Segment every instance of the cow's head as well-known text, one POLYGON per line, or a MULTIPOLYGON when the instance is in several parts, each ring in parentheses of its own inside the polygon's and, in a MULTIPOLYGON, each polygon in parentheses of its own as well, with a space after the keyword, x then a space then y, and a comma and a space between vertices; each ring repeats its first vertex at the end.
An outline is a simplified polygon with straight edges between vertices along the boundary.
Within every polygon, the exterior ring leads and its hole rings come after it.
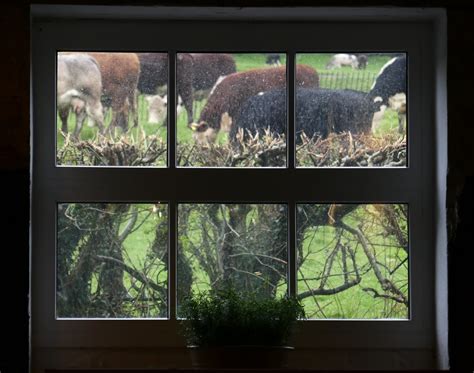
POLYGON ((215 141, 217 136, 217 130, 209 126, 207 122, 202 121, 199 123, 189 123, 189 127, 193 132, 193 139, 198 143, 202 144, 206 144, 211 143, 215 141))
POLYGON ((148 123, 162 123, 167 113, 167 104, 166 95, 164 98, 158 95, 151 96, 145 96, 145 98, 148 102, 148 123))
POLYGON ((357 56, 358 65, 358 69, 365 69, 367 67, 368 63, 368 59, 366 55, 362 54, 357 56))

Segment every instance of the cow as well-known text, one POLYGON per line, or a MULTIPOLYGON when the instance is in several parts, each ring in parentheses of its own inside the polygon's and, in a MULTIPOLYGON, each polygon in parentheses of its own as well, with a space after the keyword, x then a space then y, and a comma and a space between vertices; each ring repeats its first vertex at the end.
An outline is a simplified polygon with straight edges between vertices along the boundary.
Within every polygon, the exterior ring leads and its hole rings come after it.
MULTIPOLYGON (((229 75, 217 86, 207 102, 201 113, 198 123, 192 123, 190 127, 194 131, 193 138, 200 143, 213 142, 221 128, 223 119, 231 123, 235 121, 242 105, 246 100, 260 92, 286 87, 286 67, 275 67, 249 70, 244 72, 240 72, 229 75)), ((296 70, 296 82, 298 87, 310 87, 317 88, 319 85, 319 78, 316 70, 311 67, 304 65, 297 65, 296 70)))
POLYGON ((104 125, 103 108, 101 103, 102 83, 101 73, 97 62, 93 57, 81 54, 73 54, 67 55, 59 54, 57 60, 57 105, 62 127, 62 132, 66 134, 68 132, 67 121, 70 109, 76 114, 76 125, 72 137, 78 139, 84 121, 87 115, 96 123, 102 134, 104 131, 104 125))
POLYGON ((363 54, 356 54, 358 64, 357 68, 360 69, 366 69, 366 68, 368 64, 368 59, 367 55, 363 54))
POLYGON ((406 115, 407 71, 406 73, 407 63, 406 56, 402 55, 391 59, 382 67, 373 84, 369 93, 369 95, 374 102, 378 102, 386 107, 390 106, 397 111, 399 119, 399 132, 403 133, 403 122, 405 121, 406 115))
POLYGON ((193 82, 194 98, 199 101, 208 97, 211 90, 219 79, 220 78, 236 72, 236 64, 232 55, 223 53, 191 53, 193 68, 193 82))
MULTIPOLYGON (((140 62, 141 72, 138 84, 138 91, 143 94, 152 95, 156 95, 158 87, 163 86, 168 84, 168 54, 164 53, 137 53, 140 62)), ((191 55, 187 53, 179 53, 177 56, 177 80, 176 84, 177 92, 182 99, 187 113, 188 123, 193 123, 193 59, 191 55)))
POLYGON ((129 112, 131 110, 134 126, 138 126, 137 93, 137 86, 140 73, 140 64, 137 55, 133 53, 99 52, 88 52, 87 54, 93 57, 98 62, 102 77, 102 81, 103 89, 102 94, 105 101, 105 106, 110 106, 112 113, 112 118, 109 127, 109 132, 112 133, 115 127, 120 126, 125 132, 128 128, 129 112))
POLYGON ((340 68, 344 66, 349 66, 355 69, 359 68, 359 64, 358 59, 355 55, 349 54, 344 54, 340 53, 342 54, 337 54, 333 55, 329 61, 326 66, 326 69, 331 70, 331 69, 340 68))
POLYGON ((266 57, 266 63, 267 65, 276 66, 276 67, 281 66, 280 54, 270 53, 269 53, 265 55, 266 57))
MULTIPOLYGON (((295 111, 295 124, 296 142, 301 143, 302 133, 311 138, 316 136, 325 138, 331 133, 337 133, 347 131, 358 134, 370 133, 374 113, 380 109, 378 104, 373 102, 365 93, 351 90, 316 89, 298 88, 296 92, 295 111)), ((286 89, 278 89, 255 95, 244 103, 235 123, 232 127, 229 136, 230 140, 236 144, 238 129, 244 129, 244 139, 249 133, 253 135, 258 134, 263 135, 266 129, 273 135, 285 135, 287 130, 286 89)))
MULTIPOLYGON (((166 126, 167 124, 165 120, 167 117, 167 95, 163 96, 157 95, 146 95, 145 98, 148 103, 148 123, 157 123, 166 126)), ((178 96, 177 116, 179 116, 183 109, 182 100, 180 96, 178 96)))

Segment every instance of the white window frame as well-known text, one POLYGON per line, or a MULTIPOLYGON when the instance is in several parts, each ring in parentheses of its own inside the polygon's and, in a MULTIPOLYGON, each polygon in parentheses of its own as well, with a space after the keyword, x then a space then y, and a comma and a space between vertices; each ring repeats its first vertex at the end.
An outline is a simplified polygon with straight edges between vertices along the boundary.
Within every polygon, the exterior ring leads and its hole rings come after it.
MULTIPOLYGON (((446 164, 445 34, 437 34, 445 28, 445 14, 439 10, 366 8, 356 9, 297 8, 293 9, 211 8, 60 6, 32 6, 32 126, 31 301, 31 346, 33 371, 71 366, 66 360, 72 355, 77 361, 76 368, 95 368, 90 357, 103 348, 108 351, 121 348, 154 349, 152 353, 170 351, 179 356, 183 341, 177 332, 177 322, 175 316, 176 208, 178 202, 198 202, 215 201, 288 203, 291 239, 294 235, 295 204, 312 201, 319 203, 409 203, 410 277, 410 319, 405 321, 326 320, 304 321, 295 339, 301 358, 300 367, 332 369, 431 369, 437 365, 446 368, 446 244, 444 207, 446 164), (183 169, 174 166, 175 142, 169 141, 169 168, 124 168, 56 167, 56 119, 55 98, 56 52, 60 50, 153 51, 183 52, 188 51, 279 51, 288 53, 289 61, 295 53, 356 51, 373 52, 402 51, 408 54, 408 143, 409 167, 401 169, 294 169, 294 157, 289 156, 287 169, 183 169), (55 320, 56 205, 60 202, 103 202, 143 202, 160 201, 169 203, 170 233, 170 320, 55 320), (207 182, 220 182, 220 188, 211 188, 207 182)), ((295 244, 290 239, 290 293, 295 293, 295 274, 291 267, 295 260, 295 244)), ((176 130, 169 128, 169 137, 173 138, 176 130)), ((174 100, 170 86, 170 108, 174 100)), ((294 62, 289 62, 290 77, 294 62)), ((289 108, 294 104, 289 97, 289 108)))

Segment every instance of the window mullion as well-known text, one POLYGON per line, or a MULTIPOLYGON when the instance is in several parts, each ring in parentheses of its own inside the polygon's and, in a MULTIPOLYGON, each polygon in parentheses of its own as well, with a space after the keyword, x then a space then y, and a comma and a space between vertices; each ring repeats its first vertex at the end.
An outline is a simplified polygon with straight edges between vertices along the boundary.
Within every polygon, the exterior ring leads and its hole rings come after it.
MULTIPOLYGON (((172 320, 176 320, 177 290, 176 262, 177 252, 177 201, 174 199, 169 202, 169 245, 168 250, 169 280, 168 317, 172 320)), ((168 168, 172 169, 176 169, 176 80, 176 51, 170 49, 168 56, 169 69, 168 74, 168 144, 168 168)))
MULTIPOLYGON (((296 156, 295 151, 295 52, 289 51, 286 58, 287 66, 287 121, 288 125, 287 138, 287 161, 288 169, 295 169, 295 160, 296 156)), ((288 290, 290 296, 296 296, 297 292, 296 286, 297 282, 296 259, 296 204, 294 199, 288 201, 288 290)))
POLYGON ((287 112, 287 121, 288 125, 287 138, 287 164, 289 169, 295 169, 295 101, 295 53, 291 51, 287 53, 287 112))
POLYGON ((176 168, 176 103, 177 99, 176 94, 176 51, 172 50, 169 50, 168 59, 169 68, 168 73, 168 89, 167 87, 168 95, 168 110, 167 114, 168 120, 167 124, 168 126, 168 168, 176 168))
POLYGON ((296 204, 294 200, 291 200, 288 205, 288 290, 290 296, 297 296, 297 284, 296 251, 296 204))
POLYGON ((169 276, 168 291, 168 309, 169 313, 168 315, 169 319, 174 320, 176 319, 177 299, 177 267, 176 263, 177 253, 177 205, 176 201, 170 201, 168 206, 169 210, 169 225, 168 223, 169 231, 168 262, 168 272, 169 276))

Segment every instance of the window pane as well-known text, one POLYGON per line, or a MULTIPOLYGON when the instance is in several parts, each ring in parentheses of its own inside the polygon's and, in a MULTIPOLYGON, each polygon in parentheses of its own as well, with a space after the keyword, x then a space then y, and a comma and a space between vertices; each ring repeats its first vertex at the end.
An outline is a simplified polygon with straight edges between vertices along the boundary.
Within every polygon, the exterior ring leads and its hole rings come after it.
MULTIPOLYGON (((284 167, 286 163, 286 132, 287 128, 286 97, 286 59, 284 54, 271 54, 179 53, 178 57, 177 74, 177 89, 186 110, 178 109, 177 129, 178 145, 177 162, 179 166, 190 167, 284 167), (273 122, 268 120, 271 112, 273 122)), ((308 84, 317 82, 316 72, 308 67, 306 71, 308 84)))
POLYGON ((295 101, 296 111, 295 127, 296 135, 296 162, 298 167, 407 167, 407 114, 406 110, 407 80, 407 56, 402 53, 348 53, 326 54, 297 54, 297 63, 310 65, 319 72, 321 90, 297 88, 295 101))
POLYGON ((298 296, 303 302, 308 317, 318 319, 405 319, 409 318, 408 239, 408 204, 299 204, 297 208, 297 262, 298 296))
POLYGON ((167 101, 168 57, 166 53, 60 52, 57 57, 57 165, 92 166, 148 166, 161 167, 166 166, 167 152, 167 101))
POLYGON ((166 204, 125 204, 97 203, 91 204, 72 203, 68 204, 58 204, 57 219, 57 283, 56 314, 58 318, 162 318, 167 316, 168 268, 168 210, 166 204))
POLYGON ((288 233, 287 214, 287 206, 280 204, 180 204, 178 210, 178 257, 177 261, 178 271, 178 306, 184 298, 192 293, 209 290, 229 281, 239 290, 254 291, 266 297, 280 296, 287 293, 287 264, 288 252, 287 237, 288 233))

